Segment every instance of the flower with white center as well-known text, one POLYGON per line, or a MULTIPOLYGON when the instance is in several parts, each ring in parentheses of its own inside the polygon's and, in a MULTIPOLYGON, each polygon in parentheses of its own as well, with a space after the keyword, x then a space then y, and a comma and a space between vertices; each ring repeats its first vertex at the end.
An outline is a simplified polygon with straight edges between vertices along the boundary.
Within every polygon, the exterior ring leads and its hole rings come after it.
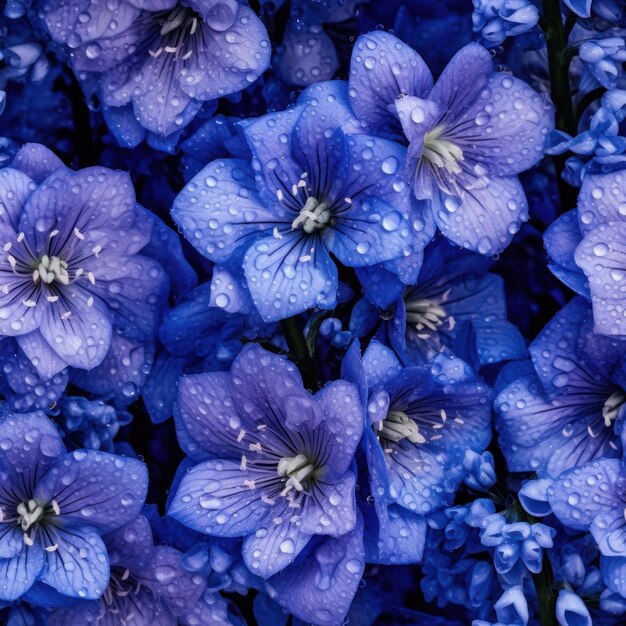
POLYGON ((467 449, 480 454, 489 442, 491 431, 491 391, 464 362, 454 357, 440 355, 421 367, 403 367, 390 348, 373 339, 362 357, 357 341, 348 350, 342 366, 342 376, 358 384, 367 409, 367 424, 363 440, 368 472, 368 484, 359 483, 359 491, 366 507, 373 506, 380 524, 366 524, 366 545, 378 546, 371 558, 377 562, 402 562, 406 559, 421 560, 426 532, 424 516, 452 502, 465 473, 464 462, 467 449))
POLYGON ((542 159, 545 136, 553 126, 553 109, 547 99, 513 76, 494 71, 492 58, 488 50, 475 43, 465 46, 452 59, 435 83, 424 61, 417 53, 394 36, 382 30, 360 36, 353 49, 348 92, 351 106, 358 119, 367 124, 372 132, 408 143, 405 176, 416 198, 424 202, 415 211, 422 222, 435 222, 441 232, 453 243, 485 255, 492 255, 505 247, 528 217, 526 197, 517 175, 542 159))
POLYGON ((0 216, 0 335, 14 337, 43 378, 49 378, 69 365, 80 369, 92 369, 103 360, 110 347, 114 328, 133 339, 147 339, 153 336, 158 311, 167 287, 166 275, 155 261, 136 254, 149 242, 151 224, 136 204, 132 185, 127 174, 99 167, 73 172, 64 167, 57 158, 43 147, 34 145, 24 147, 10 167, 0 170, 0 195, 6 208, 0 216), (46 168, 39 167, 39 162, 46 162, 46 168))
POLYGON ((0 584, 0 600, 16 601, 37 581, 41 581, 64 595, 77 598, 94 599, 102 595, 109 579, 109 565, 106 548, 100 536, 126 524, 138 514, 143 504, 147 488, 147 472, 145 466, 136 460, 94 451, 82 450, 67 453, 56 428, 42 412, 5 416, 0 423, 0 438, 3 444, 0 450, 0 570, 3 574, 0 584))
POLYGON ((360 338, 375 330, 377 339, 389 343, 405 366, 424 364, 439 353, 454 354, 477 368, 481 365, 505 360, 524 358, 527 354, 525 343, 518 329, 506 319, 506 303, 503 280, 488 270, 492 261, 479 255, 452 246, 444 239, 440 237, 426 247, 417 283, 406 286, 389 272, 375 268, 360 276, 366 298, 353 311, 351 325, 360 338), (378 328, 360 327, 359 315, 366 320, 378 319, 378 328), (368 306, 368 312, 364 315, 362 305, 368 306))
POLYGON ((247 566, 253 573, 268 578, 292 563, 316 535, 340 536, 350 532, 356 525, 355 477, 350 465, 363 428, 363 414, 355 387, 343 381, 332 382, 314 396, 305 391, 297 370, 283 359, 249 343, 235 360, 230 373, 213 373, 183 376, 178 391, 177 427, 183 447, 196 464, 182 477, 168 514, 197 532, 225 537, 244 537, 243 556, 247 566))
POLYGON ((412 200, 408 186, 402 180, 401 164, 405 157, 405 149, 397 143, 360 134, 347 136, 344 127, 358 126, 345 105, 345 87, 335 83, 323 83, 306 91, 294 108, 242 123, 242 129, 253 155, 252 165, 240 159, 223 159, 211 162, 182 191, 175 200, 172 215, 182 232, 201 254, 221 265, 243 268, 246 282, 254 303, 265 321, 275 321, 301 312, 313 306, 329 309, 335 307, 338 284, 337 268, 331 254, 344 266, 362 267, 403 258, 413 251, 413 236, 407 220, 412 200))
POLYGON ((266 30, 259 18, 245 3, 238 0, 163 0, 147 4, 124 0, 114 5, 90 0, 83 2, 79 0, 51 0, 40 7, 40 14, 55 41, 68 45, 71 50, 72 67, 81 81, 86 73, 98 82, 100 100, 116 121, 123 119, 123 124, 110 124, 111 130, 122 144, 129 145, 138 143, 147 131, 162 138, 177 134, 195 117, 203 103, 240 91, 256 81, 269 65, 271 49, 266 30))

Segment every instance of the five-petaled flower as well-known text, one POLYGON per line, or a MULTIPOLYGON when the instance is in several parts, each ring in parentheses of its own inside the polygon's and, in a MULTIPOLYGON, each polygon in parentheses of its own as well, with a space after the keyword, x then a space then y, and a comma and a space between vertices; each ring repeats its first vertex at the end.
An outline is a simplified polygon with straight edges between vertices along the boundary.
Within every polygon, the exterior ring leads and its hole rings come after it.
POLYGON ((23 148, 10 167, 0 170, 0 302, 0 336, 14 336, 41 376, 49 378, 67 366, 89 370, 100 364, 108 352, 114 333, 141 340, 152 339, 168 284, 166 275, 158 263, 137 253, 150 241, 151 222, 146 211, 136 204, 134 191, 128 174, 101 167, 92 167, 75 172, 68 169, 50 152, 42 146, 32 145, 23 148))
POLYGON ((187 464, 169 509, 169 514, 190 528, 205 534, 226 537, 244 537, 243 557, 251 572, 268 579, 293 562, 315 535, 343 536, 356 526, 355 475, 351 465, 363 429, 363 413, 355 387, 344 381, 333 381, 313 396, 304 389, 298 371, 284 359, 250 343, 236 358, 229 373, 212 373, 183 376, 179 387, 177 429, 181 444, 195 465, 187 464))

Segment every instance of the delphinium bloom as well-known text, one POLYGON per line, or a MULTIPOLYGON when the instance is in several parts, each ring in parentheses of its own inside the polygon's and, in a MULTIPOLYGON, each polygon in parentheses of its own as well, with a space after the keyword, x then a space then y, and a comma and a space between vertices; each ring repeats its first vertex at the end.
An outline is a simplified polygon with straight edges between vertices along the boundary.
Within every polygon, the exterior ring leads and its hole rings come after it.
POLYGON ((17 600, 38 581, 67 596, 86 599, 97 599, 103 594, 109 581, 109 559, 101 535, 114 531, 134 519, 140 511, 146 494, 148 479, 146 467, 137 460, 96 451, 76 450, 68 454, 55 427, 41 412, 5 416, 0 425, 0 600, 17 600))
POLYGON ((519 375, 500 392, 494 404, 499 417, 496 423, 500 436, 500 444, 510 471, 547 471, 553 478, 565 470, 600 457, 618 457, 621 453, 620 433, 623 426, 626 386, 624 372, 626 341, 593 333, 593 321, 590 307, 583 298, 575 298, 546 326, 530 347, 532 361, 519 369, 519 375))
MULTIPOLYGON (((184 624, 186 615, 200 599, 206 588, 206 581, 200 573, 187 571, 184 567, 182 553, 172 547, 154 544, 151 528, 146 518, 141 515, 127 525, 103 537, 110 558, 111 572, 109 584, 99 600, 80 601, 71 606, 54 610, 49 619, 49 626, 83 626, 87 624, 98 626, 122 626, 134 624, 140 625, 176 626, 180 619, 184 624)), ((214 611, 210 625, 220 626, 230 624, 226 616, 226 603, 215 594, 211 594, 214 598, 214 611)))
POLYGON ((47 149, 38 145, 28 145, 21 150, 9 168, 0 169, 0 200, 4 209, 0 216, 0 336, 13 336, 42 377, 50 377, 68 366, 87 370, 98 366, 106 357, 112 343, 122 341, 124 337, 135 340, 152 339, 168 285, 167 277, 158 263, 137 253, 150 241, 151 223, 143 209, 136 204, 134 191, 128 174, 101 167, 92 167, 75 172, 68 169, 47 149))
MULTIPOLYGON (((482 453, 491 438, 490 419, 491 391, 466 364, 458 359, 441 355, 420 367, 403 367, 390 349, 373 340, 361 360, 356 342, 344 360, 343 376, 358 383, 367 412, 364 440, 371 495, 374 500, 379 530, 378 553, 383 562, 419 561, 422 551, 415 552, 419 545, 423 546, 425 529, 419 525, 419 519, 450 503, 465 473, 463 462, 467 449, 482 453)), ((367 519, 369 534, 374 531, 376 521, 367 519)))
POLYGON ((67 44, 71 51, 71 64, 80 80, 97 80, 98 93, 105 107, 105 116, 111 130, 122 143, 132 145, 140 142, 146 130, 160 137, 167 137, 184 128, 194 117, 205 102, 240 91, 255 82, 268 66, 271 48, 264 26, 252 10, 239 0, 157 0, 148 3, 126 0, 113 4, 100 3, 95 0, 52 0, 41 3, 39 12, 55 41, 67 44))
POLYGON ((430 72, 418 54, 394 36, 379 30, 359 37, 354 47, 350 69, 349 90, 350 103, 357 117, 369 125, 372 133, 398 138, 409 144, 403 172, 417 199, 429 201, 420 205, 420 214, 430 214, 443 234, 452 242, 485 255, 491 255, 503 249, 527 218, 527 202, 517 174, 535 165, 542 157, 545 137, 553 126, 551 104, 522 81, 506 73, 494 71, 492 58, 488 51, 477 44, 469 44, 456 54, 434 85, 430 72))
POLYGON ((361 134, 347 136, 339 125, 351 125, 345 103, 345 92, 331 84, 329 88, 306 92, 297 105, 286 111, 268 114, 257 120, 247 122, 241 127, 254 157, 252 165, 241 159, 220 159, 209 164, 184 188, 174 203, 172 215, 187 239, 205 256, 217 263, 243 267, 247 284, 255 305, 266 322, 293 316, 315 305, 330 310, 335 306, 338 286, 337 268, 329 253, 345 266, 365 266, 402 257, 412 251, 412 236, 407 222, 410 206, 408 186, 402 181, 401 168, 406 149, 394 142, 361 134))
POLYGON ((313 397, 304 389, 298 371, 285 360, 250 343, 236 358, 230 371, 184 376, 179 385, 177 419, 177 433, 182 447, 194 462, 184 473, 169 507, 169 514, 190 528, 204 534, 225 537, 243 537, 243 558, 250 570, 263 578, 269 578, 292 563, 316 535, 339 537, 352 531, 356 526, 355 477, 351 464, 363 427, 362 410, 355 387, 344 381, 331 382, 313 397))
POLYGON ((579 193, 577 209, 562 216, 546 231, 545 238, 546 246, 552 261, 551 269, 560 279, 583 295, 590 297, 593 310, 594 331, 607 335, 626 335, 626 209, 626 175, 622 170, 608 173, 590 173, 585 176, 579 193))
POLYGON ((354 306, 349 327, 359 338, 375 331, 377 338, 390 346, 405 365, 418 365, 441 353, 454 354, 477 366, 526 356, 526 347, 518 330, 506 320, 506 302, 502 278, 488 271, 493 261, 482 256, 452 247, 442 238, 431 243, 425 250, 424 261, 415 284, 405 285, 392 274, 380 267, 357 270, 365 296, 354 306))

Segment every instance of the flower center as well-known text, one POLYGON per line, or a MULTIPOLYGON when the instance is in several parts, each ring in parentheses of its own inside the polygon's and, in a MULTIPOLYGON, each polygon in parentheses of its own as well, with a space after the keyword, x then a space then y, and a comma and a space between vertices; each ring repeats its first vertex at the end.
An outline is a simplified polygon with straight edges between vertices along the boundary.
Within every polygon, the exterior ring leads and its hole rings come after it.
POLYGON ((613 422, 617 418, 622 407, 626 402, 626 392, 620 389, 609 396, 604 405, 602 410, 602 414, 606 428, 611 426, 613 422))
POLYGON ((70 281, 68 270, 67 272, 68 264, 56 256, 52 256, 44 255, 40 260, 38 265, 33 274, 33 280, 36 284, 40 278, 44 284, 50 284, 56 281, 64 285, 68 285, 70 281))
POLYGON ((419 299, 415 300, 405 301, 406 317, 407 322, 414 325, 419 332, 425 328, 435 331, 443 324, 447 316, 446 311, 437 303, 428 299, 419 299))
POLYGON ((200 17, 192 9, 178 5, 170 12, 166 14, 158 23, 161 27, 159 32, 158 47, 156 50, 149 50, 150 55, 154 57, 159 57, 163 52, 174 55, 178 59, 179 52, 185 48, 182 59, 186 60, 192 55, 194 50, 192 39, 198 28, 200 17), (190 46, 185 46, 188 42, 190 46))
POLYGON ((443 138, 445 127, 440 125, 427 132, 424 138, 423 157, 433 165, 438 168, 444 168, 449 174, 459 174, 462 170, 458 161, 463 161, 464 157, 462 149, 448 139, 443 138))
POLYGON ((421 444, 426 442, 425 437, 420 433, 418 424, 405 413, 403 411, 391 410, 387 413, 386 418, 377 424, 377 434, 379 438, 396 443, 406 438, 413 443, 421 444))
POLYGON ((303 208, 300 211, 299 215, 293 220, 292 225, 293 230, 301 228, 307 233, 312 233, 317 230, 325 229, 331 218, 331 212, 328 206, 325 202, 319 202, 315 197, 308 197, 303 208))
POLYGON ((45 513, 45 506, 38 503, 33 499, 30 499, 27 503, 21 502, 17 507, 18 521, 21 526, 23 531, 28 531, 31 527, 42 519, 45 513))
POLYGON ((277 468, 278 475, 282 477, 288 477, 281 495, 285 496, 293 489, 301 493, 304 489, 303 482, 310 478, 317 468, 305 455, 300 453, 294 457, 284 457, 280 459, 277 468))

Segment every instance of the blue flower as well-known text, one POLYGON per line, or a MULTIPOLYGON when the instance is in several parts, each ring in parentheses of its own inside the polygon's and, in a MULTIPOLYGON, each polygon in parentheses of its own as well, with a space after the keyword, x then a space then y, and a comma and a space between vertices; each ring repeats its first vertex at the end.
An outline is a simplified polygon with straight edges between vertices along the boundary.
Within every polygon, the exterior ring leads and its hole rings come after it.
POLYGON ((405 176, 415 195, 422 203, 419 213, 430 215, 444 235, 454 243, 486 255, 491 255, 503 249, 527 218, 527 202, 517 174, 535 165, 542 158, 545 136, 553 127, 551 105, 524 82, 507 74, 495 72, 490 53, 477 44, 469 44, 454 56, 434 86, 430 72, 419 55, 392 35, 378 31, 360 37, 353 49, 349 85, 350 103, 357 117, 383 136, 403 137, 409 144, 405 166, 405 176))
MULTIPOLYGON (((465 451, 469 448, 482 453, 490 438, 490 391, 465 364, 457 359, 440 356, 422 367, 403 368, 391 350, 375 341, 370 344, 360 362, 357 342, 353 345, 344 362, 344 376, 358 383, 367 408, 364 444, 369 474, 369 486, 378 520, 377 562, 408 562, 411 557, 419 560, 421 553, 415 554, 405 542, 407 537, 412 536, 411 542, 415 545, 421 517, 451 502, 464 474, 463 465, 465 451)), ((366 535, 376 529, 374 520, 366 531, 366 535)))
POLYGON ((0 199, 4 207, 0 222, 0 335, 14 337, 42 377, 49 378, 69 365, 81 369, 91 369, 103 362, 116 335, 138 340, 152 339, 168 285, 166 275, 156 262, 137 253, 149 242, 151 226, 148 217, 136 204, 131 182, 127 174, 100 167, 89 168, 75 172, 68 169, 42 145, 27 145, 18 153, 10 168, 0 169, 0 199))
POLYGON ((108 5, 92 0, 54 0, 41 6, 40 13, 54 40, 68 45, 71 51, 71 64, 80 79, 95 75, 109 128, 124 145, 139 144, 146 130, 158 137, 168 137, 180 132, 194 117, 205 102, 240 91, 256 81, 269 65, 271 49, 264 26, 250 8, 237 0, 191 0, 182 3, 175 0, 156 0, 152 2, 137 2, 122 0, 119 4, 108 5))
POLYGON ((203 254, 217 263, 242 267, 253 301, 265 321, 274 321, 299 313, 313 306, 329 309, 335 307, 338 284, 337 268, 329 253, 346 266, 365 266, 398 258, 412 251, 412 238, 407 223, 410 204, 409 192, 399 173, 406 150, 394 142, 364 135, 346 135, 340 125, 354 125, 346 105, 345 87, 335 83, 325 83, 305 92, 298 105, 284 112, 272 113, 241 126, 254 156, 253 165, 237 158, 211 162, 179 193, 171 213, 187 239, 203 254))
POLYGON ((506 304, 503 280, 489 271, 491 260, 453 247, 441 238, 426 248, 423 265, 414 283, 407 286, 387 271, 379 267, 357 270, 366 296, 353 307, 350 323, 351 331, 361 338, 375 330, 377 338, 391 346, 405 365, 418 365, 441 353, 456 355, 476 367, 509 359, 521 358, 526 355, 526 346, 518 330, 506 320, 506 304))
POLYGON ((71 396, 63 395, 50 413, 65 432, 65 439, 69 448, 84 448, 109 452, 114 452, 115 448, 113 440, 118 433, 120 427, 128 424, 132 419, 132 414, 116 411, 113 407, 101 400, 92 400, 79 396, 71 396))
POLYGON ((38 581, 65 595, 77 598, 95 599, 101 596, 109 582, 109 559, 101 535, 119 528, 137 516, 144 502, 148 480, 146 467, 137 460, 94 451, 78 450, 68 454, 54 426, 42 413, 32 413, 6 417, 0 424, 0 570, 1 574, 0 599, 14 600, 22 596, 38 581))
POLYGON ((483 519, 480 537, 483 545, 494 548, 494 567, 499 574, 504 575, 508 583, 518 583, 522 581, 526 568, 533 573, 539 573, 542 569, 543 550, 554 547, 552 540, 556 533, 554 529, 541 523, 531 524, 519 521, 515 522, 508 522, 505 516, 498 512, 483 519))
POLYGON ((503 452, 511 471, 534 471, 545 470, 555 478, 564 470, 602 456, 614 457, 619 455, 621 448, 619 437, 622 427, 626 398, 624 372, 626 342, 594 334, 590 307, 582 298, 575 298, 548 324, 530 347, 533 367, 503 389, 495 400, 495 408, 500 418, 496 422, 503 452))
POLYGON ((225 537, 244 537, 243 554, 246 564, 253 573, 267 579, 293 562, 315 535, 341 536, 352 531, 356 526, 355 478, 351 465, 355 449, 361 437, 363 420, 362 411, 354 386, 342 381, 331 382, 314 397, 304 390, 297 370, 285 360, 250 343, 235 360, 230 373, 212 373, 186 376, 181 379, 178 396, 177 433, 182 447, 197 463, 184 473, 169 508, 169 515, 200 533, 225 537))
POLYGON ((471 626, 525 626, 528 624, 529 616, 528 604, 521 584, 507 588, 494 605, 494 608, 497 616, 498 622, 493 624, 483 620, 474 620, 471 626))

